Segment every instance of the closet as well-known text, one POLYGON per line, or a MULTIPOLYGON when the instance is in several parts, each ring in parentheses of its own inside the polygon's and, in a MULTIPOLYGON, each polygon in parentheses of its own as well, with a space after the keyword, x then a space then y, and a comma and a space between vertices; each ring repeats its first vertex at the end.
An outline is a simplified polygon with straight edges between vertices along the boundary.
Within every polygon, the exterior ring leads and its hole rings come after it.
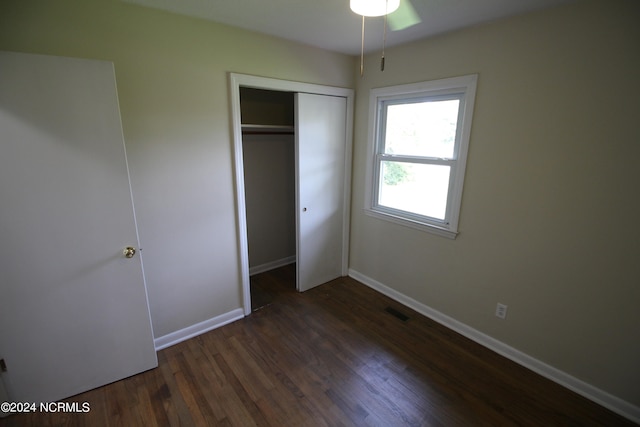
POLYGON ((292 263, 296 260, 295 162, 294 101, 294 93, 250 88, 240 88, 242 131, 242 139, 249 264, 249 271, 251 275, 292 263))
POLYGON ((296 289, 301 292, 347 274, 348 262, 349 213, 352 130, 353 90, 349 89, 230 73, 230 86, 233 126, 238 215, 240 262, 245 316, 251 312, 250 275, 295 262, 296 289))

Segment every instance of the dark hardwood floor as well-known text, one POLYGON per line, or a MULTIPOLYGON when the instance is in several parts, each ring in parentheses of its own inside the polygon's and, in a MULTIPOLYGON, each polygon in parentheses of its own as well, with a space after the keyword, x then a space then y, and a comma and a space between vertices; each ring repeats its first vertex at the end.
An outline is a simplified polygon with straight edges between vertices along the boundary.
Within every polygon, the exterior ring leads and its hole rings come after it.
POLYGON ((295 269, 292 265, 252 277, 256 308, 251 316, 159 352, 159 368, 70 398, 67 402, 90 402, 90 412, 79 414, 29 414, 13 415, 0 421, 0 426, 213 426, 415 426, 630 426, 634 424, 406 308, 350 278, 342 278, 300 294, 295 291, 294 281, 295 269))

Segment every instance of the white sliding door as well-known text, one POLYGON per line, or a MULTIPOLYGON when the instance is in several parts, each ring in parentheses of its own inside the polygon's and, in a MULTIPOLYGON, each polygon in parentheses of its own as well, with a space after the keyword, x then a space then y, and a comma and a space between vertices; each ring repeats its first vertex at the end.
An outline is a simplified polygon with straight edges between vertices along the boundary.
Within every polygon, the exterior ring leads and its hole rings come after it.
POLYGON ((345 209, 345 176, 347 101, 344 97, 299 93, 296 96, 296 119, 297 225, 297 286, 299 291, 304 291, 338 277, 342 276, 343 264, 345 209))
POLYGON ((1 375, 11 401, 20 402, 55 401, 118 380, 157 366, 140 253, 125 258, 124 247, 137 248, 138 244, 115 82, 113 65, 108 62, 0 52, 0 298, 0 355, 8 370, 1 375))

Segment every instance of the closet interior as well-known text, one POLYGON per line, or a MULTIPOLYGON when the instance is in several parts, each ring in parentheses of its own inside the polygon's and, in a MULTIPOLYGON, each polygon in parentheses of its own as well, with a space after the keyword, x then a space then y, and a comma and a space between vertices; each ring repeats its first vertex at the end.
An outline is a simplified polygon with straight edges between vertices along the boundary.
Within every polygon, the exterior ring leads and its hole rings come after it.
MULTIPOLYGON (((286 92, 240 87, 240 101, 247 229, 249 271, 251 276, 296 262, 295 144, 294 117, 294 93, 286 92)), ((252 289, 252 304, 258 297, 252 289)), ((295 281, 291 285, 293 290, 296 286, 295 281)))

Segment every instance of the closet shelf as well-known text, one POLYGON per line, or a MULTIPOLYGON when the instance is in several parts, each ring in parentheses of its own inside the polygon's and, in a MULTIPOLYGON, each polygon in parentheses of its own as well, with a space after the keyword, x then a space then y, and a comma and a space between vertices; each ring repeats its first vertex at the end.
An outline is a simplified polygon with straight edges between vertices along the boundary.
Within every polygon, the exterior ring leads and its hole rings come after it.
POLYGON ((290 125, 272 125, 250 124, 242 124, 241 126, 243 135, 244 134, 294 134, 294 126, 290 125))

